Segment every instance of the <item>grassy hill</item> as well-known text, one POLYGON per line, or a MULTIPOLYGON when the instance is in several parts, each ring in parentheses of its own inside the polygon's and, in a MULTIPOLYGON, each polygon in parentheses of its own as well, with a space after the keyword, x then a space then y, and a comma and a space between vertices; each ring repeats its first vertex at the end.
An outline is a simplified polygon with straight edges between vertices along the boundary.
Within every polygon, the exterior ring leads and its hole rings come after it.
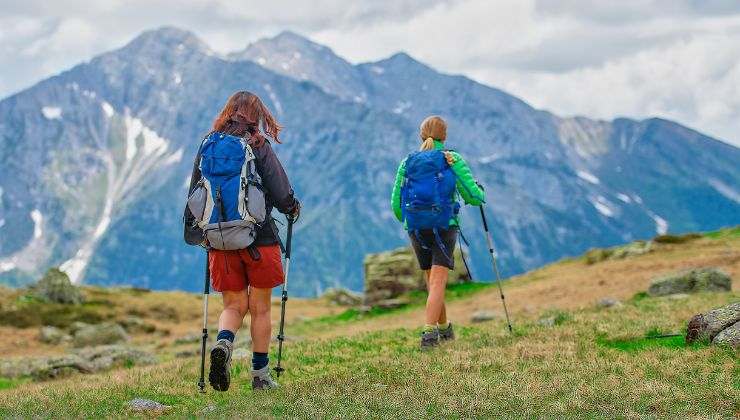
MULTIPOLYGON (((85 288, 88 302, 68 315, 61 324, 86 317, 115 321, 136 315, 153 326, 153 332, 134 334, 133 343, 156 351, 162 363, 153 366, 124 368, 94 375, 75 375, 51 381, 0 380, 0 417, 27 416, 72 417, 135 416, 126 403, 135 397, 149 398, 172 407, 161 415, 179 417, 348 417, 352 418, 529 417, 740 417, 740 354, 734 350, 705 346, 684 346, 682 338, 651 339, 646 336, 683 331, 690 316, 740 299, 740 228, 711 233, 680 243, 661 242, 648 254, 598 262, 586 257, 562 261, 508 280, 504 285, 516 333, 509 335, 502 319, 476 324, 470 322, 471 315, 480 309, 501 313, 497 289, 488 285, 462 285, 450 291, 449 314, 458 327, 458 340, 427 354, 418 351, 418 331, 423 319, 422 296, 411 296, 412 304, 397 310, 362 312, 334 306, 323 300, 290 299, 287 335, 294 340, 287 343, 284 361, 287 372, 280 378, 281 390, 253 394, 249 386, 249 360, 234 362, 232 387, 227 393, 196 393, 198 357, 177 358, 176 353, 197 348, 197 343, 176 344, 177 337, 199 331, 200 297, 192 294, 147 292, 141 290, 85 288), (719 267, 736 279, 731 293, 706 293, 680 297, 648 298, 644 293, 651 278, 678 270, 706 266, 719 267), (606 297, 622 300, 622 305, 600 308, 596 301, 606 297)), ((21 291, 2 291, 3 357, 61 352, 65 349, 36 342, 39 320, 27 314, 41 311, 34 303, 18 303, 24 297, 21 291), (33 318, 24 328, 10 325, 8 313, 13 313, 16 325, 33 318)), ((212 299, 212 320, 219 311, 218 297, 212 299)))

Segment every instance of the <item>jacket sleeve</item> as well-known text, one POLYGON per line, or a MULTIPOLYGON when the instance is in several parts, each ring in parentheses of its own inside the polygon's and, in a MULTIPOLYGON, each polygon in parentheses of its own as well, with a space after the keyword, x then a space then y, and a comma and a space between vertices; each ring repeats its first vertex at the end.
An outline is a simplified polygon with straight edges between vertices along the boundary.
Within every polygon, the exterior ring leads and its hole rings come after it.
POLYGON ((274 206, 280 213, 289 214, 293 212, 298 203, 294 196, 294 191, 290 183, 287 175, 282 165, 269 142, 265 142, 262 146, 256 149, 257 160, 256 164, 258 172, 262 179, 263 186, 267 195, 271 198, 274 206))
POLYGON ((449 152, 452 156, 454 162, 451 167, 457 178, 457 189, 466 204, 477 206, 485 203, 485 193, 478 185, 468 165, 458 152, 449 152))
POLYGON ((391 206, 395 216, 401 222, 403 222, 402 217, 402 213, 400 201, 400 197, 401 189, 405 175, 405 167, 406 159, 404 159, 399 166, 397 172, 393 189, 391 199, 391 206))

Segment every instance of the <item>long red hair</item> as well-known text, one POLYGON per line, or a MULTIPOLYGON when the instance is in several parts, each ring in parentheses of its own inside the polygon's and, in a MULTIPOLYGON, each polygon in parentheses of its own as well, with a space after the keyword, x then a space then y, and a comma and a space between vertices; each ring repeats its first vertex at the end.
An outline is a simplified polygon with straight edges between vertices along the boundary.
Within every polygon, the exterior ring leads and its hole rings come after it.
POLYGON ((278 143, 280 143, 279 134, 282 128, 258 96, 248 91, 240 91, 235 93, 229 98, 224 107, 214 121, 212 130, 242 137, 249 134, 251 138, 250 144, 256 147, 261 147, 265 141, 265 134, 278 143))

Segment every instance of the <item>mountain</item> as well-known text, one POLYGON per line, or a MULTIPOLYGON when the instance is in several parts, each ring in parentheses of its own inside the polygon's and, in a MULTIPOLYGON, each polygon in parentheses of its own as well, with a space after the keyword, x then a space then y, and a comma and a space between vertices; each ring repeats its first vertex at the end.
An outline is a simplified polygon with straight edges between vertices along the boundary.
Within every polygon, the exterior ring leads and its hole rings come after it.
MULTIPOLYGON (((202 251, 183 244, 181 218, 193 157, 199 143, 228 96, 236 90, 249 89, 262 97, 284 126, 284 144, 275 146, 305 207, 296 231, 291 293, 309 296, 331 286, 362 288, 362 260, 365 254, 403 245, 407 240, 389 209, 389 195, 398 162, 418 145, 417 124, 428 114, 441 114, 449 121, 449 144, 467 158, 475 174, 487 187, 487 206, 504 273, 513 274, 595 246, 607 246, 670 231, 708 230, 740 223, 739 149, 670 121, 660 119, 597 121, 582 117, 564 118, 533 108, 516 97, 461 76, 444 75, 402 53, 377 62, 352 65, 326 48, 290 32, 249 45, 246 49, 222 58, 190 32, 170 27, 144 33, 120 49, 103 54, 0 102, 0 283, 21 284, 35 278, 45 267, 61 264, 74 280, 97 284, 128 284, 159 289, 199 290, 203 267, 202 251)), ((463 228, 470 242, 475 276, 492 278, 475 208, 463 210, 463 228)))

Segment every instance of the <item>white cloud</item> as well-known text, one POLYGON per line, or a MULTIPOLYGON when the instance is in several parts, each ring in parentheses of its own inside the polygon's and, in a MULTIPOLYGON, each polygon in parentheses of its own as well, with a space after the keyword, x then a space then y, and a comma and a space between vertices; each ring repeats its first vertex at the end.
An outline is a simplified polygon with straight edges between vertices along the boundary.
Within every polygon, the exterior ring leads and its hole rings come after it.
POLYGON ((47 2, 39 0, 14 1, 0 0, 0 64, 4 69, 0 84, 1 97, 107 50, 120 46, 144 30, 169 24, 194 31, 219 53, 240 49, 253 40, 290 28, 330 47, 353 62, 378 60, 402 50, 442 71, 465 74, 487 84, 507 90, 530 103, 562 115, 583 115, 600 118, 660 116, 673 119, 699 130, 740 145, 740 41, 740 3, 734 0, 625 0, 618 2, 595 2, 583 0, 419 0, 356 2, 337 0, 260 2, 256 0, 182 0, 175 9, 168 0, 119 0, 47 2))

